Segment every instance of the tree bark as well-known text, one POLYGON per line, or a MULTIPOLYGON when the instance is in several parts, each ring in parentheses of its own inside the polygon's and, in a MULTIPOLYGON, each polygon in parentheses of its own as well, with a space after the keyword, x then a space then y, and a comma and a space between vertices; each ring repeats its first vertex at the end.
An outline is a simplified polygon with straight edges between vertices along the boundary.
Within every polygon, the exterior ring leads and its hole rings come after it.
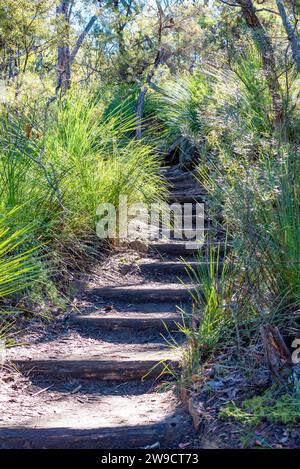
POLYGON ((293 28, 287 16, 284 5, 282 0, 276 0, 278 10, 282 20, 282 22, 286 32, 291 46, 293 58, 297 68, 297 72, 300 72, 300 48, 299 41, 298 41, 293 28))
POLYGON ((70 55, 70 64, 72 65, 79 50, 86 36, 89 32, 96 21, 97 20, 97 16, 95 14, 89 21, 84 29, 79 36, 73 49, 70 55))
POLYGON ((157 53, 157 55, 154 63, 152 68, 149 72, 147 76, 145 84, 142 86, 139 92, 137 103, 136 112, 136 118, 137 122, 136 129, 136 138, 141 140, 142 136, 142 112, 144 100, 149 86, 155 73, 155 71, 159 65, 162 61, 164 53, 164 48, 162 47, 157 53))
POLYGON ((276 72, 276 65, 272 43, 263 26, 256 12, 256 10, 251 0, 236 0, 241 8, 243 16, 248 26, 251 30, 253 34, 253 37, 260 51, 263 63, 263 67, 272 99, 273 105, 273 109, 275 116, 275 122, 276 126, 280 126, 282 124, 283 116, 283 107, 281 89, 276 72))
POLYGON ((277 327, 270 325, 261 325, 260 331, 265 358, 265 363, 273 378, 274 379, 282 381, 283 379, 286 380, 288 375, 291 373, 291 355, 277 327))
MULTIPOLYGON (((71 75, 70 62, 69 34, 69 31, 67 30, 65 37, 60 41, 57 47, 57 89, 67 90, 70 86, 71 75)), ((70 0, 60 0, 58 7, 57 5, 56 14, 58 19, 61 15, 66 22, 67 29, 69 25, 70 18, 69 14, 70 4, 70 0)))
MULTIPOLYGON (((58 80, 57 89, 61 89, 65 91, 70 88, 71 80, 71 67, 82 44, 86 36, 89 32, 97 19, 97 15, 93 15, 85 27, 78 37, 78 38, 72 52, 70 52, 69 39, 69 32, 67 31, 66 35, 63 39, 58 45, 57 50, 57 76, 58 80)), ((66 23, 68 29, 70 22, 70 16, 71 4, 70 0, 61 0, 57 8, 57 18, 62 14, 66 23)))
POLYGON ((136 111, 136 138, 141 140, 142 136, 142 112, 144 100, 146 93, 155 73, 155 71, 164 59, 165 55, 165 49, 162 44, 163 23, 164 19, 164 13, 159 0, 156 0, 157 9, 158 13, 158 31, 157 52, 156 57, 154 63, 152 67, 148 73, 145 84, 141 88, 138 97, 136 111))

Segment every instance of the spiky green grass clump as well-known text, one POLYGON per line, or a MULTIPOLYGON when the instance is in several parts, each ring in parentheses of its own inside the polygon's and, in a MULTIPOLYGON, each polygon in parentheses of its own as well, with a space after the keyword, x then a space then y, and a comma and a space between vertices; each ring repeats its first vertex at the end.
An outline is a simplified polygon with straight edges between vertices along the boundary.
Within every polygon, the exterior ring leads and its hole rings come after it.
POLYGON ((85 251, 86 247, 95 254, 94 246, 98 245, 96 232, 97 208, 102 203, 114 205, 117 210, 120 196, 127 197, 128 204, 142 202, 146 204, 163 200, 166 190, 166 186, 160 172, 161 160, 157 149, 143 140, 138 141, 134 138, 135 116, 130 112, 124 113, 123 107, 114 107, 109 111, 106 99, 100 99, 98 93, 73 89, 71 93, 51 104, 49 108, 46 123, 44 114, 26 115, 13 109, 3 110, 0 119, 0 125, 2 136, 0 143, 0 210, 4 213, 22 204, 22 208, 14 213, 13 221, 15 232, 21 234, 23 229, 28 229, 27 236, 32 244, 37 238, 45 247, 47 261, 43 263, 44 272, 57 269, 62 262, 66 268, 71 261, 72 256, 85 251))
MULTIPOLYGON (((20 208, 15 208, 4 215, 0 216, 0 318, 7 318, 10 314, 10 309, 5 308, 3 302, 4 298, 22 291, 31 286, 36 279, 39 272, 39 267, 37 251, 37 246, 29 248, 27 243, 30 239, 30 226, 18 229, 14 228, 14 218, 20 208)), ((8 324, 1 326, 2 336, 7 332, 8 324)))
POLYGON ((128 203, 141 202, 149 203, 160 199, 164 193, 164 185, 159 172, 161 162, 154 148, 141 141, 137 141, 131 137, 135 127, 135 116, 131 114, 125 116, 122 109, 115 109, 107 115, 103 105, 93 94, 75 93, 69 98, 58 106, 47 140, 46 151, 49 159, 56 169, 60 184, 63 201, 66 211, 67 224, 75 231, 78 227, 81 231, 85 225, 87 229, 94 229, 96 210, 97 206, 102 203, 111 203, 117 206, 120 195, 126 195, 128 203))

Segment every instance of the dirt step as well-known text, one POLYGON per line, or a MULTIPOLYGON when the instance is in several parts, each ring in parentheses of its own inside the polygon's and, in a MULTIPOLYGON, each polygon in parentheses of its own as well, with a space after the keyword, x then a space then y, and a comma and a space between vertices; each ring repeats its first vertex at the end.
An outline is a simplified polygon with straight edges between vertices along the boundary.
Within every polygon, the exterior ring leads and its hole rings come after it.
POLYGON ((197 182, 197 179, 195 179, 195 175, 191 172, 180 172, 180 173, 173 175, 167 175, 167 181, 172 184, 175 184, 180 181, 190 181, 197 182))
POLYGON ((27 358, 11 360, 11 363, 16 366, 22 371, 29 371, 37 375, 46 375, 58 380, 66 380, 71 378, 88 379, 96 379, 121 381, 126 380, 152 379, 160 376, 167 364, 170 369, 177 370, 180 368, 181 355, 179 351, 167 348, 160 344, 153 346, 148 345, 144 347, 132 346, 130 349, 123 344, 118 349, 112 345, 110 349, 105 353, 100 345, 95 344, 75 353, 71 353, 66 356, 57 353, 56 356, 50 357, 48 356, 31 359, 27 358))
POLYGON ((172 349, 162 339, 158 342, 151 338, 143 343, 115 343, 111 341, 102 341, 97 339, 83 338, 70 331, 67 335, 63 335, 45 343, 41 342, 34 347, 26 346, 18 347, 18 350, 11 349, 7 358, 11 364, 23 371, 29 371, 30 375, 43 375, 54 379, 67 381, 71 378, 83 379, 122 380, 138 380, 144 377, 154 378, 161 374, 164 367, 163 362, 168 363, 170 367, 176 369, 180 366, 181 348, 172 349))
POLYGON ((164 236, 166 240, 171 239, 169 240, 181 241, 179 240, 186 241, 192 241, 196 239, 196 234, 200 235, 200 234, 204 236, 208 235, 211 231, 211 227, 205 227, 200 230, 199 228, 199 233, 197 233, 195 228, 191 228, 179 230, 179 231, 174 233, 174 229, 170 229, 170 236, 169 233, 162 229, 161 228, 160 233, 163 240, 164 236))
MULTIPOLYGON (((176 261, 159 261, 157 262, 141 262, 138 264, 140 271, 144 274, 153 274, 157 273, 162 274, 168 273, 166 274, 181 275, 187 275, 187 267, 184 262, 176 261)), ((199 265, 199 263, 195 261, 192 261, 188 264, 193 268, 197 268, 199 265)))
POLYGON ((179 257, 184 256, 182 257, 190 256, 194 254, 197 254, 198 250, 197 248, 189 249, 187 247, 187 242, 182 241, 169 240, 171 241, 155 241, 148 244, 148 250, 151 252, 170 255, 179 257))
MULTIPOLYGON (((124 301, 114 301, 112 305, 105 304, 104 308, 96 302, 94 309, 86 308, 83 313, 84 314, 96 313, 101 312, 101 314, 109 314, 114 311, 120 315, 126 314, 128 312, 139 315, 140 314, 161 314, 175 314, 178 310, 175 303, 171 301, 167 302, 157 303, 158 302, 132 303, 124 304, 124 301), (104 309, 109 306, 108 310, 104 309)), ((186 306, 188 310, 188 305, 186 305, 186 306)))
POLYGON ((182 436, 190 431, 191 427, 190 419, 181 409, 174 414, 177 405, 172 394, 170 390, 164 393, 148 393, 143 396, 136 395, 130 396, 117 396, 113 395, 94 397, 91 403, 88 399, 83 403, 78 401, 76 396, 59 400, 44 409, 43 415, 31 418, 21 425, 6 427, 0 427, 0 449, 137 449, 159 442, 164 449, 174 446, 182 436))
POLYGON ((180 284, 156 284, 152 285, 147 283, 145 284, 129 285, 113 287, 94 288, 90 290, 90 294, 97 297, 102 300, 106 300, 111 302, 123 300, 126 303, 130 303, 161 302, 186 302, 191 299, 190 290, 193 290, 193 286, 188 288, 180 284))
POLYGON ((177 330, 176 323, 181 323, 181 315, 175 312, 165 313, 150 313, 152 312, 144 313, 130 313, 126 312, 120 313, 115 312, 107 314, 101 314, 94 313, 86 315, 76 315, 69 319, 69 323, 82 329, 91 328, 95 330, 99 329, 103 331, 108 330, 113 331, 117 331, 129 329, 136 332, 140 330, 149 330, 154 329, 158 331, 165 331, 165 325, 170 330, 177 330))
POLYGON ((177 180, 174 182, 170 181, 169 186, 173 191, 176 190, 180 190, 187 191, 195 189, 200 189, 201 187, 200 183, 199 183, 195 177, 187 176, 186 178, 182 178, 177 180))
MULTIPOLYGON (((200 236, 205 239, 209 236, 211 236, 212 230, 212 226, 208 222, 208 220, 204 220, 204 224, 200 217, 196 218, 196 214, 191 216, 183 216, 181 219, 181 226, 176 227, 176 229, 173 227, 160 227, 159 231, 159 235, 153 240, 161 240, 165 242, 172 241, 181 241, 183 242, 196 240, 196 236, 200 242, 200 236), (190 228, 186 227, 190 225, 190 228), (203 226, 201 226, 201 222, 203 226)), ((219 229, 218 235, 224 237, 224 233, 219 229)))
MULTIPOLYGON (((203 252, 207 249, 207 245, 205 242, 201 247, 201 243, 197 248, 193 242, 191 249, 188 242, 182 241, 171 240, 169 241, 157 241, 149 243, 148 250, 162 254, 170 255, 178 257, 182 257, 184 258, 189 257, 198 253, 200 248, 203 252)), ((220 245, 220 254, 223 255, 225 247, 225 244, 221 242, 220 245)), ((216 248, 220 243, 210 243, 210 245, 215 244, 216 248)))
POLYGON ((183 174, 187 174, 192 172, 188 169, 187 170, 183 170, 183 168, 178 165, 174 165, 176 166, 162 167, 161 170, 162 173, 166 179, 176 176, 174 177, 179 176, 183 174))
POLYGON ((173 191, 175 192, 171 192, 167 199, 169 204, 170 203, 182 203, 180 204, 187 203, 196 203, 196 202, 200 203, 204 203, 206 195, 205 191, 201 192, 198 191, 190 194, 185 191, 173 191))
MULTIPOLYGON (((179 276, 187 276, 190 271, 189 267, 194 270, 196 270, 202 266, 203 268, 206 267, 208 268, 209 264, 208 262, 199 262, 192 260, 188 262, 188 267, 184 262, 176 261, 168 261, 146 262, 141 262, 138 264, 140 271, 144 274, 171 274, 179 276)), ((218 262, 219 266, 220 272, 224 263, 218 262)))

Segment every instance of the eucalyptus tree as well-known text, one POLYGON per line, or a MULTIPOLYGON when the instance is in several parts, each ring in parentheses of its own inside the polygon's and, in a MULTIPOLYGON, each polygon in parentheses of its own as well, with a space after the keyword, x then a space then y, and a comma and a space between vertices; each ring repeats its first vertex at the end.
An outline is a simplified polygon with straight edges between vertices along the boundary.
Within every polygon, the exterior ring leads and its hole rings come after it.
MULTIPOLYGON (((72 49, 70 43, 70 30, 72 26, 71 22, 72 20, 72 15, 75 4, 75 0, 60 0, 56 8, 57 23, 62 27, 58 33, 59 39, 57 47, 57 89, 65 90, 69 88, 71 83, 71 68, 74 61, 85 38, 92 28, 97 19, 97 12, 91 16, 82 30, 78 35, 72 49)), ((102 5, 100 0, 92 1, 92 6, 102 5)))

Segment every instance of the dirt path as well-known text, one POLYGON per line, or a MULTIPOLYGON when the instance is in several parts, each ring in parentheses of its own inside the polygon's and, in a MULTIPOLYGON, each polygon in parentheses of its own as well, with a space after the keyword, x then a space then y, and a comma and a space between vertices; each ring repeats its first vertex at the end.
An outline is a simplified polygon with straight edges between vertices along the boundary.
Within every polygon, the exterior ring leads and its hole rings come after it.
MULTIPOLYGON (((156 391, 162 379, 160 375, 167 363, 175 373, 180 369, 180 349, 169 348, 161 334, 167 325, 176 341, 180 344, 182 339, 176 330, 175 322, 181 322, 181 315, 176 306, 181 305, 188 310, 191 297, 187 289, 179 282, 178 276, 185 276, 184 264, 179 260, 182 255, 192 260, 193 251, 186 251, 183 241, 172 240, 167 242, 152 242, 143 254, 132 253, 135 262, 119 266, 125 273, 122 284, 109 284, 109 280, 99 285, 95 284, 82 296, 80 313, 70 317, 45 338, 41 337, 33 345, 14 348, 9 352, 8 375, 4 381, 8 391, 5 395, 0 393, 1 416, 0 427, 0 448, 144 448, 150 445, 157 447, 176 447, 180 441, 183 445, 192 430, 191 420, 178 403, 172 382, 172 376, 162 377, 170 384, 156 391), (17 384, 11 375, 18 376, 17 384), (21 374, 12 371, 21 369, 21 374)), ((182 202, 201 201, 202 194, 192 177, 176 168, 167 171, 171 189, 170 201, 182 202)))

